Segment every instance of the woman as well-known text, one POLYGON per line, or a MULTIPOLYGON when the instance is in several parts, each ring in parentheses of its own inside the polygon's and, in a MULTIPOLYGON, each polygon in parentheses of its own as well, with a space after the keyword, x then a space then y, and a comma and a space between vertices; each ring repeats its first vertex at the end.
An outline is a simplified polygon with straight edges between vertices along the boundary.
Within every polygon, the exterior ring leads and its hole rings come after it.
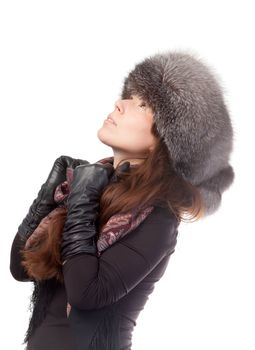
POLYGON ((114 156, 102 159, 92 165, 85 160, 62 156, 56 160, 46 182, 42 186, 27 215, 19 227, 12 246, 10 268, 13 277, 19 281, 33 281, 35 288, 31 299, 33 311, 25 341, 29 350, 54 349, 131 349, 133 331, 138 315, 144 307, 157 282, 162 278, 177 242, 178 227, 181 221, 198 220, 214 213, 220 206, 222 194, 234 181, 234 171, 229 163, 233 133, 230 119, 219 84, 208 67, 196 57, 184 52, 166 52, 149 57, 137 64, 125 79, 120 99, 116 103, 114 111, 108 116, 110 120, 104 122, 97 134, 100 141, 112 148, 114 156))

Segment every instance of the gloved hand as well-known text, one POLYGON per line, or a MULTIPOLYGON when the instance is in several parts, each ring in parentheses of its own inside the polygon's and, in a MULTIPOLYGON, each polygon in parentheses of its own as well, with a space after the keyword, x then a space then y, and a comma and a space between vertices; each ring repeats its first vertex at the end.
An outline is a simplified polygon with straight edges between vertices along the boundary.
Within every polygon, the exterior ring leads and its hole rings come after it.
POLYGON ((41 187, 36 199, 32 203, 26 216, 21 223, 18 228, 18 234, 22 240, 26 241, 36 228, 39 225, 40 221, 54 209, 57 207, 57 203, 54 200, 54 194, 55 190, 58 185, 66 180, 66 168, 69 167, 75 168, 77 166, 83 164, 89 164, 89 162, 85 160, 78 159, 74 159, 71 157, 63 155, 56 159, 49 175, 45 183, 41 187))
POLYGON ((96 163, 77 166, 73 173, 73 180, 71 184, 71 188, 67 200, 67 215, 63 230, 61 246, 61 254, 63 265, 67 259, 80 253, 89 253, 93 255, 97 253, 97 249, 95 241, 96 229, 95 223, 99 213, 100 197, 104 189, 109 182, 114 170, 113 165, 109 163, 101 164, 96 163))

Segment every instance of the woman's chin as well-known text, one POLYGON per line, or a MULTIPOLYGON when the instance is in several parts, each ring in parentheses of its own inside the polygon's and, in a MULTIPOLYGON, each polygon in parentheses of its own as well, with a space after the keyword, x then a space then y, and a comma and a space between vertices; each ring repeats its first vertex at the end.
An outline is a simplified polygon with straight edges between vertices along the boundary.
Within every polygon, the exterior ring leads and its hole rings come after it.
POLYGON ((97 131, 97 136, 100 141, 105 144, 109 146, 111 146, 111 140, 112 136, 107 135, 107 132, 105 132, 103 127, 101 128, 97 131))

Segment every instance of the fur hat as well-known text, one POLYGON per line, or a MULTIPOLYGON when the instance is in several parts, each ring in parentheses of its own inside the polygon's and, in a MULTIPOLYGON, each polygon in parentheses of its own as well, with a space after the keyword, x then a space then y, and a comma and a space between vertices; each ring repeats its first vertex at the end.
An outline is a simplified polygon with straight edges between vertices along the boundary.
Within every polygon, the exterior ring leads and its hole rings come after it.
POLYGON ((128 99, 133 95, 137 95, 152 108, 157 131, 167 146, 175 171, 186 180, 199 189, 205 206, 205 216, 214 213, 220 206, 222 193, 231 185, 234 179, 234 172, 232 167, 228 162, 233 146, 233 132, 229 113, 225 104, 221 87, 211 69, 193 54, 185 52, 172 52, 166 51, 146 58, 141 62, 136 64, 133 70, 125 77, 120 99, 128 99))

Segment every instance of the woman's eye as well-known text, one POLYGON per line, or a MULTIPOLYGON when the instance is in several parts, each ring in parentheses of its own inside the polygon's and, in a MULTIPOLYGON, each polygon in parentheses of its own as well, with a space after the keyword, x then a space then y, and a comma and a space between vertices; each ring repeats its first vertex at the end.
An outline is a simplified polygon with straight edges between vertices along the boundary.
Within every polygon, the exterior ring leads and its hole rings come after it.
POLYGON ((143 107, 147 106, 146 105, 145 103, 142 103, 138 106, 143 107))

